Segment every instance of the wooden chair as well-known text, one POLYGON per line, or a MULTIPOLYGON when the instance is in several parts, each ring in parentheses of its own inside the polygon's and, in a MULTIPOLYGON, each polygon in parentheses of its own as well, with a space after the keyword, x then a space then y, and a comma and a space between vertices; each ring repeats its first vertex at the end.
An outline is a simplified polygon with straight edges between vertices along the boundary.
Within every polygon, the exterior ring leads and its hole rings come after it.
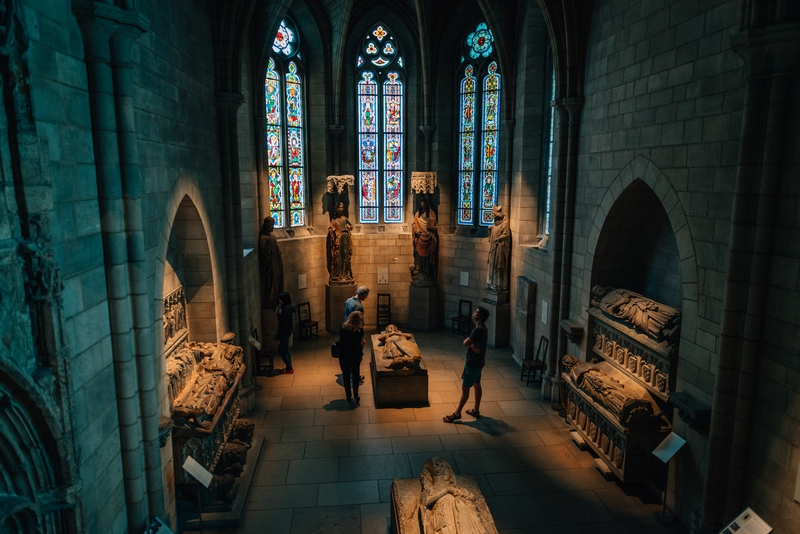
POLYGON ((472 302, 468 300, 459 300, 458 315, 452 318, 452 325, 453 333, 469 333, 472 310, 472 302))
POLYGON ((318 339, 318 321, 311 320, 310 306, 310 302, 306 302, 298 304, 298 309, 300 332, 300 338, 309 340, 313 337, 318 339))
POLYGON ((391 325, 391 294, 378 294, 377 311, 377 325, 378 327, 391 325))
POLYGON ((539 382, 541 382, 542 377, 542 373, 546 368, 545 358, 549 344, 549 339, 543 336, 540 338, 535 357, 531 358, 527 358, 522 361, 522 365, 521 380, 523 380, 527 371, 527 379, 526 386, 535 381, 535 375, 538 370, 539 374, 539 382))

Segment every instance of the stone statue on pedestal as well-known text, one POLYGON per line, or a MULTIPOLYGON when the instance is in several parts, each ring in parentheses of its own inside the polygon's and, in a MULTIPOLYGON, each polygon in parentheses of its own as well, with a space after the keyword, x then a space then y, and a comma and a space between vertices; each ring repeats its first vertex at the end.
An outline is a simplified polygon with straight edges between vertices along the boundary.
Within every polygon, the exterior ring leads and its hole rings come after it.
POLYGON ((351 268, 352 246, 351 235, 352 225, 345 215, 343 202, 339 202, 334 216, 331 220, 328 230, 327 243, 327 263, 330 283, 338 285, 352 283, 354 279, 351 268))
POLYGON ((259 253, 261 292, 261 309, 271 309, 277 306, 277 297, 283 290, 283 268, 281 252, 278 246, 277 240, 273 234, 274 228, 274 220, 271 216, 265 218, 261 227, 259 238, 259 253))
POLYGON ((507 217, 503 214, 501 206, 494 206, 492 212, 494 219, 494 225, 489 228, 490 233, 489 237, 490 243, 488 262, 487 290, 498 293, 509 289, 509 277, 511 242, 511 234, 510 225, 507 217))
POLYGON ((419 286, 436 286, 438 263, 438 232, 436 215, 429 205, 426 199, 422 198, 419 203, 419 208, 414 217, 412 227, 414 250, 414 265, 411 269, 412 284, 419 286))

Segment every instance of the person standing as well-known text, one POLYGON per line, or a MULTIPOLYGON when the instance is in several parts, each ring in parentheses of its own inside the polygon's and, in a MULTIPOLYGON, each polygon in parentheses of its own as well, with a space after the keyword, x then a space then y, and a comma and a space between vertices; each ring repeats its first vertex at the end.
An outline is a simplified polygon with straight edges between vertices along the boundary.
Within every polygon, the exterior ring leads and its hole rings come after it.
POLYGON ((461 412, 469 398, 471 386, 475 388, 475 403, 473 409, 467 409, 466 413, 476 418, 480 417, 480 405, 482 394, 480 381, 482 369, 485 365, 485 361, 488 333, 485 323, 489 316, 489 311, 479 305, 472 314, 472 319, 476 324, 475 328, 463 342, 466 349, 466 361, 462 376, 462 394, 457 408, 454 413, 443 418, 444 422, 452 423, 461 418, 461 412))
POLYGON ((289 292, 283 292, 278 295, 278 305, 276 312, 278 319, 278 329, 276 334, 278 345, 278 353, 286 366, 281 373, 288 374, 293 374, 294 372, 292 365, 291 356, 289 352, 289 339, 293 332, 293 315, 296 310, 291 304, 291 298, 289 292))
POLYGON ((366 343, 363 326, 363 313, 359 311, 353 311, 341 327, 339 333, 340 344, 339 353, 339 362, 342 375, 342 381, 348 403, 354 397, 357 404, 361 401, 358 392, 360 380, 360 366, 363 356, 363 347, 366 343), (352 398, 351 395, 351 382, 352 384, 352 398))
POLYGON ((346 301, 344 307, 344 321, 347 321, 353 311, 360 311, 362 314, 362 324, 363 320, 364 307, 362 303, 368 296, 370 292, 369 288, 365 286, 360 286, 357 290, 357 294, 346 301))

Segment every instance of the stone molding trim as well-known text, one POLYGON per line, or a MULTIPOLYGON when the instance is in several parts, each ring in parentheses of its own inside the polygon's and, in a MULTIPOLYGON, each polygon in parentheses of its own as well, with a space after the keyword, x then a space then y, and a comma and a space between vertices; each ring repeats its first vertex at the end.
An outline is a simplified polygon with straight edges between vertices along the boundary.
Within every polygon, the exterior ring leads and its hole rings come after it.
POLYGON ((411 190, 417 194, 426 193, 433 194, 438 184, 438 175, 436 171, 429 172, 413 171, 411 175, 411 190))
POLYGON ((340 194, 344 189, 345 185, 354 185, 355 181, 354 175, 328 175, 327 178, 327 193, 333 193, 340 194))

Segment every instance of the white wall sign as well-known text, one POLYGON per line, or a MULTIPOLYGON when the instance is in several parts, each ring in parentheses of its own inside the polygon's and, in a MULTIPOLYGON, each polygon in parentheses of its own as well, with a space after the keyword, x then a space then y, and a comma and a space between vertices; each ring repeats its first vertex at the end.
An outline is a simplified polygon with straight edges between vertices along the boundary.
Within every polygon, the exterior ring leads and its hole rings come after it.
POLYGON ((191 456, 188 455, 182 467, 188 473, 207 488, 210 484, 212 479, 212 474, 201 465, 191 456))
POLYGON ((253 335, 249 335, 248 339, 250 343, 256 350, 260 350, 261 348, 261 344, 253 335))
POLYGON ((298 289, 306 289, 307 285, 306 278, 306 274, 298 274, 298 289))
POLYGON ((378 267, 377 269, 378 283, 379 284, 388 284, 388 267, 378 267))
POLYGON ((460 271, 460 285, 463 286, 468 286, 469 284, 469 272, 464 271, 460 271))
POLYGON ((768 534, 774 530, 760 518, 752 509, 748 507, 719 533, 722 534, 768 534))
POLYGON ((541 319, 542 323, 546 325, 548 321, 548 302, 543 300, 542 302, 541 319))

